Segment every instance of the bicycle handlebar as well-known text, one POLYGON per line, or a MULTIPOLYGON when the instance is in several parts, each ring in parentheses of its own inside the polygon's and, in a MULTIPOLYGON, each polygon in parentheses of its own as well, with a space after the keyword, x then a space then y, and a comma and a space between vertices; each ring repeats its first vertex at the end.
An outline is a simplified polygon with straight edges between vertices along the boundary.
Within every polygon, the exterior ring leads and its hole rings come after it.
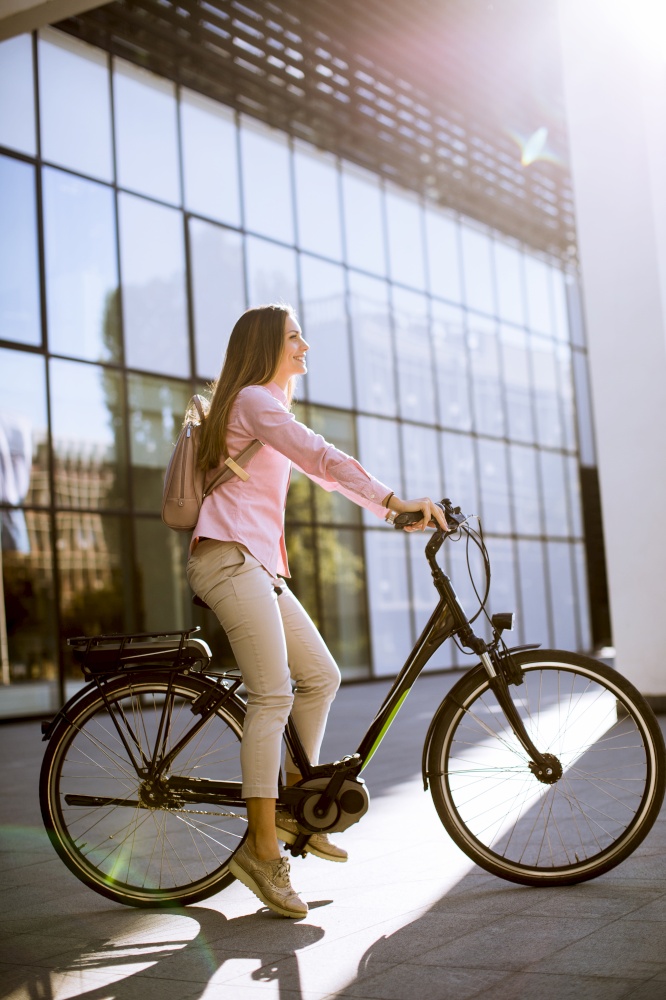
MULTIPOLYGON (((461 512, 460 507, 453 507, 450 499, 446 498, 436 504, 443 510, 449 527, 449 532, 455 531, 468 517, 461 512)), ((420 511, 408 512, 397 515, 394 521, 394 527, 399 530, 403 530, 406 526, 417 523, 422 520, 422 515, 420 511)), ((431 520, 429 523, 439 529, 439 525, 435 522, 431 520)))

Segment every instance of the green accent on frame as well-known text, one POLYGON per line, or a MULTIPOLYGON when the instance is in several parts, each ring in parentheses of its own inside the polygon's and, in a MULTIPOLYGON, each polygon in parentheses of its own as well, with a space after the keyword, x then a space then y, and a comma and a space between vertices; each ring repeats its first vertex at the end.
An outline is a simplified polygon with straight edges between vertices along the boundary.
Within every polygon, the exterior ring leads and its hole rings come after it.
POLYGON ((388 718, 383 726, 364 763, 361 771, 365 769, 379 746, 406 698, 412 688, 408 688, 401 696, 399 700, 391 712, 388 718))

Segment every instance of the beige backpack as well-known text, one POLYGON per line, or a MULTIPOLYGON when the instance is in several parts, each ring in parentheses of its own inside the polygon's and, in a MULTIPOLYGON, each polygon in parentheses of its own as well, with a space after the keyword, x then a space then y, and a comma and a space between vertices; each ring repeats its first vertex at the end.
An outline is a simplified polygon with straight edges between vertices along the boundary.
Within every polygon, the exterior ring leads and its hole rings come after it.
POLYGON ((165 475, 162 502, 162 520, 168 527, 178 531, 190 531, 195 528, 203 501, 215 488, 235 475, 245 481, 250 477, 243 467, 264 444, 256 439, 234 459, 230 457, 225 460, 226 468, 217 472, 211 481, 206 484, 206 475, 198 466, 199 442, 202 424, 205 419, 204 399, 196 394, 191 399, 186 411, 184 423, 173 450, 165 475))

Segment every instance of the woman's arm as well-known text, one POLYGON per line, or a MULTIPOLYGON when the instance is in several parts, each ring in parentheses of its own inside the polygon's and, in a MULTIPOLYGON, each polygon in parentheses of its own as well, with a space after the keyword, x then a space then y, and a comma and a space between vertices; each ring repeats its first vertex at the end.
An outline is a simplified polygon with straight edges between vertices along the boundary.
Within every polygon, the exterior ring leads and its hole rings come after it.
POLYGON ((422 511, 423 519, 406 530, 424 530, 432 519, 444 530, 448 530, 442 510, 428 498, 404 501, 363 468, 357 460, 337 449, 323 438, 301 423, 264 386, 249 386, 239 393, 239 420, 248 434, 269 445, 291 460, 295 466, 328 491, 337 490, 355 502, 381 517, 385 516, 387 508, 397 513, 422 511))
POLYGON ((238 419, 248 435, 261 441, 287 457, 301 470, 327 489, 339 489, 362 506, 380 507, 382 501, 390 492, 390 488, 375 478, 363 468, 357 460, 337 449, 323 438, 301 423, 265 388, 260 386, 253 386, 243 389, 239 394, 238 419))

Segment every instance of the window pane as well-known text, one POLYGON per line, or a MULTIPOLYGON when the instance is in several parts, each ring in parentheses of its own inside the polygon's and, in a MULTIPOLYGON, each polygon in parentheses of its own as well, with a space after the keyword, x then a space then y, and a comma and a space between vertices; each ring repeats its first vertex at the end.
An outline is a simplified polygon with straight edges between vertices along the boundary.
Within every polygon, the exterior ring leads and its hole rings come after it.
POLYGON ((431 350, 426 297, 422 295, 394 287, 392 292, 401 416, 405 418, 432 424, 436 421, 433 376, 433 356, 431 350))
POLYGON ((344 275, 342 267, 304 255, 301 258, 301 280, 302 324, 305 337, 311 348, 307 358, 308 374, 305 382, 309 400, 346 408, 352 408, 351 360, 345 300, 344 275))
POLYGON ((528 338, 524 331, 503 325, 501 329, 500 338, 502 358, 503 381, 506 401, 508 436, 517 441, 533 442, 535 437, 533 420, 528 338))
POLYGON ((189 210, 236 226, 240 225, 240 204, 237 135, 233 112, 214 101, 186 89, 181 91, 180 104, 185 205, 189 210))
POLYGON ((567 485, 565 478, 564 458, 560 453, 540 451, 541 472, 544 496, 544 511, 546 534, 560 536, 567 536, 569 532, 567 513, 568 506, 567 485))
MULTIPOLYGON (((398 425, 393 421, 371 417, 359 416, 357 420, 357 427, 359 451, 359 458, 363 466, 376 478, 400 495, 403 488, 403 481, 400 464, 400 451, 398 435, 398 425)), ((378 524, 377 516, 364 509, 363 518, 365 524, 374 527, 378 524)))
POLYGON ((595 446, 586 355, 578 351, 573 351, 573 372, 575 383, 577 425, 581 464, 585 466, 594 466, 596 462, 595 446))
POLYGON ((555 347, 554 342, 534 336, 531 340, 532 354, 532 365, 536 410, 538 440, 541 445, 560 447, 563 443, 559 401, 559 393, 555 347))
POLYGON ((559 340, 566 341, 570 339, 568 318, 567 299, 566 289, 567 279, 564 273, 556 268, 551 268, 551 287, 553 295, 554 315, 554 325, 555 335, 559 340))
POLYGON ((342 175, 346 252, 348 265, 380 275, 386 275, 385 252, 381 192, 378 179, 374 175, 344 163, 342 175))
POLYGON ((465 514, 480 514, 478 478, 476 467, 474 440, 470 436, 445 432, 441 436, 441 441, 443 472, 443 495, 449 498, 454 506, 459 505, 465 514))
POLYGON ((478 443, 479 463, 479 471, 483 512, 483 527, 485 532, 510 533, 511 523, 506 461, 506 447, 504 443, 480 439, 478 443))
POLYGON ((241 154, 245 224, 249 230, 274 238, 284 243, 294 244, 292 192, 288 138, 285 134, 271 129, 243 116, 241 120, 241 154))
POLYGON ((556 358, 559 376, 558 387, 562 419, 564 442, 564 447, 570 450, 576 450, 577 446, 575 426, 575 415, 573 389, 573 377, 571 351, 567 345, 559 345, 556 349, 556 358))
POLYGON ((564 542, 549 542, 547 546, 553 619, 554 623, 554 639, 557 649, 575 649, 577 644, 575 605, 576 597, 573 584, 571 561, 571 546, 564 542))
MULTIPOLYGON (((488 538, 486 542, 490 557, 492 570, 491 585, 488 610, 490 615, 500 612, 516 612, 516 624, 520 616, 517 603, 516 591, 514 543, 510 539, 494 538, 488 538)), ((506 633, 506 638, 514 637, 515 633, 506 633)))
POLYGON ((474 314, 468 314, 468 339, 471 373, 472 371, 476 430, 480 433, 498 436, 504 435, 504 421, 498 335, 494 322, 474 314))
POLYGON ((300 248, 338 260, 342 259, 341 213, 339 194, 339 178, 335 158, 301 142, 296 142, 294 151, 295 184, 298 227, 298 240, 300 248))
POLYGON ((60 32, 47 29, 39 34, 39 69, 41 152, 45 159, 107 181, 113 181, 113 168, 108 57, 106 53, 60 32))
POLYGON ((295 251, 289 249, 249 235, 246 239, 246 251, 249 307, 263 304, 284 302, 296 307, 298 303, 298 288, 295 251))
POLYGON ((120 360, 120 337, 118 307, 118 280, 114 197, 111 189, 47 167, 43 174, 46 280, 49 346, 52 352, 72 355, 91 360, 120 360))
POLYGON ((586 348, 585 320, 583 313, 583 305, 581 299, 581 290, 579 285, 572 275, 567 275, 565 287, 567 302, 567 312, 569 321, 571 340, 572 344, 580 348, 586 348))
POLYGON ((2 221, 0 228, 0 327, 3 339, 34 345, 41 344, 40 294, 39 289, 34 168, 30 165, 0 155, 0 217, 2 221))
POLYGON ((182 213, 133 196, 121 194, 119 198, 122 292, 126 362, 130 367, 143 368, 181 376, 189 376, 190 370, 185 283, 184 247, 182 213))
POLYGON ((491 252, 492 243, 490 237, 475 229, 462 225, 461 234, 463 265, 463 274, 465 293, 465 302, 471 308, 490 314, 496 314, 493 280, 491 252))
POLYGON ((36 150, 35 131, 35 112, 32 46, 32 37, 29 33, 0 42, 0 144, 33 156, 36 150))
POLYGON ((424 242, 421 206, 415 197, 388 187, 386 194, 386 204, 390 276, 393 281, 419 289, 425 289, 424 242))
POLYGON ((553 333, 550 294, 549 269, 544 262, 527 254, 524 259, 527 295, 528 317, 528 324, 531 330, 549 335, 553 333))
POLYGON ((357 403, 359 409, 389 415, 396 415, 395 375, 387 287, 383 281, 350 272, 349 282, 353 353, 356 377, 357 403))
POLYGON ((130 63, 114 58, 113 65, 113 82, 118 183, 123 187, 176 204, 180 204, 180 185, 177 131, 177 117, 174 84, 130 63))
POLYGON ((592 639, 590 627, 588 590, 587 579, 587 571, 584 545, 580 543, 574 545, 574 559, 578 599, 577 607, 578 611, 580 640, 578 648, 583 651, 588 651, 592 649, 592 639))
POLYGON ((425 212, 429 289, 432 294, 456 303, 462 302, 461 279, 460 270, 458 225, 453 219, 433 207, 427 207, 425 212))
POLYGON ((319 528, 316 533, 320 587, 324 596, 320 628, 327 644, 342 673, 344 678, 366 677, 370 674, 369 635, 366 606, 365 575, 362 532, 353 530, 319 528))
MULTIPOLYGON (((164 525, 161 520, 150 518, 137 518, 134 522, 134 532, 135 542, 134 553, 137 588, 137 615, 136 628, 140 631, 148 631, 156 629, 184 629, 193 625, 193 606, 191 602, 191 592, 185 574, 185 568, 190 538, 188 534, 175 532, 164 525)), ((204 632, 204 637, 208 642, 208 635, 204 632)))
POLYGON ((518 551, 522 614, 520 624, 520 640, 524 642, 540 642, 546 645, 551 642, 547 608, 547 596, 542 542, 519 539, 517 543, 518 551))
MULTIPOLYGON (((309 409, 309 426, 340 450, 354 457, 358 452, 355 436, 354 418, 351 414, 312 405, 309 409)), ((337 492, 330 493, 315 484, 314 493, 316 516, 319 522, 328 523, 361 524, 361 507, 337 492)))
POLYGON ((541 507, 537 471, 536 454, 535 449, 512 444, 509 448, 511 466, 515 523, 517 533, 524 535, 538 535, 542 534, 541 523, 541 507))
MULTIPOLYGON (((285 513, 285 519, 288 524, 307 522, 312 522, 314 518, 313 490, 318 489, 307 476, 293 468, 287 498, 285 513)), ((296 417, 303 422, 307 422, 304 414, 300 411, 296 417)), ((288 549, 289 557, 291 566, 291 549, 288 549)), ((301 410, 302 406, 296 409, 301 410)))
POLYGON ((196 370, 200 376, 211 378, 219 373, 232 329, 245 307, 245 288, 242 237, 239 233, 190 217, 189 224, 192 299, 194 323, 196 370))
MULTIPOLYGON (((26 504, 47 505, 50 499, 45 368, 44 359, 34 354, 0 349, 0 502, 15 505, 26 504)), ((17 531, 24 524, 20 517, 16 521, 17 531)), ((10 523, 14 515, 8 515, 10 523)))
POLYGON ((521 325, 525 324, 525 313, 524 292, 522 276, 522 255, 517 249, 497 239, 494 243, 494 251, 497 293, 499 314, 502 319, 521 325))
MULTIPOLYGON (((438 601, 438 595, 433 585, 432 575, 424 553, 425 544, 431 536, 426 532, 425 540, 421 533, 417 532, 406 537, 411 570, 411 589, 412 595, 411 606, 414 613, 417 635, 422 632, 438 601)), ((425 671, 440 669, 454 664, 453 643, 448 642, 440 646, 426 666, 425 671)))
MULTIPOLYGON (((479 609, 480 599, 474 591, 474 585, 481 598, 484 594, 486 582, 485 571, 480 553, 476 546, 470 542, 468 547, 465 536, 455 542, 450 541, 445 545, 448 573, 459 600, 468 617, 473 617, 479 609), (471 569, 471 580, 467 560, 468 556, 471 569)), ((473 625, 475 632, 485 638, 490 637, 490 629, 482 613, 473 625)), ((475 661, 470 654, 462 653, 455 646, 455 661, 466 669, 472 666, 475 661)), ((492 589, 490 593, 492 601, 492 589)))
POLYGON ((161 506, 164 474, 181 427, 190 394, 189 388, 181 383, 161 379, 150 376, 129 375, 128 383, 133 498, 135 507, 142 510, 160 511, 161 506))
POLYGON ((373 663, 373 675, 380 676, 395 674, 402 666, 412 645, 407 575, 405 539, 404 534, 387 530, 365 531, 366 570, 369 594, 373 663))
POLYGON ((438 446, 438 435, 435 429, 405 423, 401 425, 404 461, 405 494, 410 498, 427 496, 436 501, 442 498, 442 488, 439 465, 438 446))
POLYGON ((4 596, 4 612, 0 626, 6 632, 2 637, 7 656, 0 661, 2 696, 0 700, 0 715, 9 716, 56 709, 59 701, 57 682, 58 674, 51 537, 49 515, 45 512, 9 510, 0 510, 1 571, 4 596))
POLYGON ((581 488, 580 483, 579 467, 577 459, 567 455, 565 462, 567 466, 568 476, 568 497, 570 517, 570 527, 572 535, 579 538, 583 536, 581 488))
POLYGON ((80 667, 74 663, 70 650, 65 644, 66 639, 73 636, 106 634, 114 632, 130 632, 135 628, 136 607, 133 595, 129 526, 127 519, 95 513, 61 512, 56 519, 61 615, 61 638, 67 659, 67 673, 80 680, 80 667))
POLYGON ((50 388, 55 475, 56 505, 63 507, 86 508, 111 508, 126 506, 125 455, 122 392, 121 378, 118 372, 91 365, 56 359, 50 362, 50 388))
POLYGON ((462 309, 433 301, 431 326, 435 359, 435 370, 438 390, 439 420, 443 426, 463 430, 471 430, 472 424, 469 372, 464 314, 462 309))

